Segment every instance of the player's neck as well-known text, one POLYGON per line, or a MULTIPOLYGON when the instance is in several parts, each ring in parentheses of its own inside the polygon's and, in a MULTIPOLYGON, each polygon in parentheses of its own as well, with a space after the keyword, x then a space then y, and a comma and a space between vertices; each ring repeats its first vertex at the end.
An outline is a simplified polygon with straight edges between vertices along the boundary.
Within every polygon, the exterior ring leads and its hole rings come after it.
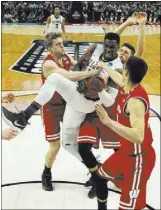
POLYGON ((55 61, 59 63, 62 59, 62 55, 58 55, 54 53, 51 53, 51 55, 55 61))
POLYGON ((115 60, 118 56, 118 54, 115 58, 109 59, 105 59, 104 55, 103 53, 100 57, 100 59, 104 62, 109 62, 115 60))
POLYGON ((135 85, 129 82, 127 84, 126 83, 124 87, 125 93, 128 93, 139 85, 140 84, 135 84, 135 85))
POLYGON ((55 18, 58 19, 60 15, 54 15, 55 18))

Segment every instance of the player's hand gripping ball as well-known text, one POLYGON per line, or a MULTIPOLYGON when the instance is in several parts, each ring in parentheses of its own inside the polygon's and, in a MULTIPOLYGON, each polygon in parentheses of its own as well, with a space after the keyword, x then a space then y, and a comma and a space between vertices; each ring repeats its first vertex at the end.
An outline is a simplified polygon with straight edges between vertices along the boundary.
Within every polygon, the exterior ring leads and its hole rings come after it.
POLYGON ((87 98, 93 100, 98 99, 98 92, 100 92, 105 88, 105 84, 104 83, 100 78, 96 77, 92 77, 92 78, 85 79, 78 82, 78 85, 77 90, 87 98))

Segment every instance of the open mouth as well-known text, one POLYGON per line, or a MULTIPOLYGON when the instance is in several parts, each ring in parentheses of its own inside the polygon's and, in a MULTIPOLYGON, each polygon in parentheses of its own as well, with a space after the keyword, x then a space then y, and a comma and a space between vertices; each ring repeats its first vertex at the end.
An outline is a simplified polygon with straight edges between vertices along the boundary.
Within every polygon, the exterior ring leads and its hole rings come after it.
POLYGON ((124 56, 120 55, 119 57, 121 60, 124 59, 124 56))

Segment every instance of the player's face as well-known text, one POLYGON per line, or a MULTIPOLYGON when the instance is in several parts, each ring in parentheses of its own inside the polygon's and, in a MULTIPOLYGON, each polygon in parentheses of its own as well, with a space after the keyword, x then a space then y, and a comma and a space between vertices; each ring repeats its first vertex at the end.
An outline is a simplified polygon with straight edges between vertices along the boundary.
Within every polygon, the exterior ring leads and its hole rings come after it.
POLYGON ((119 57, 122 63, 125 64, 130 56, 131 56, 131 50, 125 46, 122 46, 118 52, 119 57))
POLYGON ((110 40, 106 39, 104 42, 104 54, 103 54, 105 59, 107 60, 111 60, 116 58, 118 54, 117 53, 117 52, 119 48, 118 44, 116 40, 110 40))
POLYGON ((60 38, 58 38, 54 40, 53 41, 53 47, 52 47, 54 54, 60 56, 64 54, 65 53, 64 48, 64 46, 62 38, 58 37, 60 38))
POLYGON ((59 8, 55 8, 54 10, 54 14, 57 18, 60 14, 60 9, 59 8))

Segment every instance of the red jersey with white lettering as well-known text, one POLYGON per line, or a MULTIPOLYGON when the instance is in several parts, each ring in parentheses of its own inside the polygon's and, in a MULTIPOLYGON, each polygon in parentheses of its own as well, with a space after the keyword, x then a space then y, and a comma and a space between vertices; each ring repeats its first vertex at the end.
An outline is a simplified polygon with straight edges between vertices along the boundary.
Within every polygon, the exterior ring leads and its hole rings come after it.
POLYGON ((129 116, 128 112, 127 114, 126 111, 127 104, 130 98, 137 98, 143 101, 145 105, 146 109, 145 116, 144 114, 145 122, 144 135, 144 139, 142 143, 140 144, 133 143, 121 136, 119 136, 119 138, 121 145, 121 149, 124 153, 129 154, 137 154, 147 152, 151 147, 152 141, 153 141, 151 129, 149 123, 149 117, 150 105, 147 93, 141 85, 138 85, 138 86, 127 93, 126 94, 123 88, 120 88, 119 90, 118 101, 117 112, 118 122, 123 125, 129 127, 131 127, 129 116))
MULTIPOLYGON (((48 60, 53 60, 57 65, 57 66, 66 70, 69 70, 72 65, 71 60, 68 56, 69 55, 65 54, 62 56, 62 60, 63 64, 61 67, 61 64, 57 63, 51 55, 49 54, 44 60, 44 62, 48 60)), ((56 92, 55 92, 52 98, 48 103, 57 104, 61 104, 65 101, 64 100, 60 94, 56 92)), ((42 79, 42 80, 43 85, 46 79, 42 71, 41 77, 42 79)))

